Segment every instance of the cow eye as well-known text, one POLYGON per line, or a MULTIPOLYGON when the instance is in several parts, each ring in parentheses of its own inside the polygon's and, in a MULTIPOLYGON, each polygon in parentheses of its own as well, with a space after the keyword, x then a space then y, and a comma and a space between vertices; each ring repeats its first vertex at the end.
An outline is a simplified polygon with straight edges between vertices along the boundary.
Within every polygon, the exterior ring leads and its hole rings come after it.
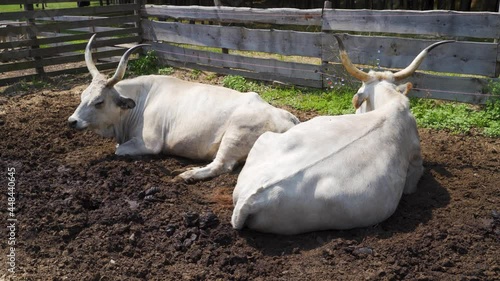
POLYGON ((104 101, 98 101, 100 102, 96 102, 94 106, 97 108, 101 108, 104 104, 104 101))

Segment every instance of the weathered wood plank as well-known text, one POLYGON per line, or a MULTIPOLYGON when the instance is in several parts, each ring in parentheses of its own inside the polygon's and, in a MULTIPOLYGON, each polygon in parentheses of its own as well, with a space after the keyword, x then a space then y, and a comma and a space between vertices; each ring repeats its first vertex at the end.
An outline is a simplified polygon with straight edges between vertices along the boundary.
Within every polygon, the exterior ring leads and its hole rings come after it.
MULTIPOLYGON (((483 93, 490 79, 460 77, 440 76, 416 72, 413 76, 405 80, 412 82, 415 88, 410 95, 411 96, 463 102, 467 103, 482 104, 486 103, 489 98, 493 99, 494 97, 488 94, 483 93)), ((500 82, 498 79, 493 79, 495 80, 500 82)))
POLYGON ((227 68, 221 68, 198 64, 186 62, 181 62, 174 60, 163 59, 161 53, 159 56, 163 64, 169 65, 174 67, 195 69, 229 75, 237 75, 256 80, 275 82, 279 82, 287 84, 307 87, 320 88, 322 87, 322 81, 302 79, 298 78, 293 78, 276 75, 269 73, 270 74, 257 73, 235 69, 227 68))
MULTIPOLYGON (((2 0, 2 5, 5 4, 28 4, 37 4, 41 3, 41 0, 2 0)), ((55 3, 70 2, 74 2, 76 8, 77 2, 79 0, 43 0, 43 2, 48 3, 55 3)), ((87 8, 89 7, 84 7, 87 8)))
POLYGON ((438 11, 415 11, 385 10, 325 10, 323 18, 323 30, 370 32, 427 35, 442 37, 450 36, 455 37, 490 38, 500 38, 500 14, 491 12, 461 12, 437 10, 438 11))
MULTIPOLYGON (((71 74, 88 73, 87 67, 75 67, 77 68, 72 68, 55 71, 45 73, 46 76, 55 76, 65 74, 71 74)), ((30 74, 32 75, 27 75, 15 77, 12 77, 0 79, 0 84, 1 86, 10 84, 18 82, 21 80, 32 80, 41 76, 36 74, 30 74)), ((101 70, 113 69, 117 67, 118 62, 113 62, 107 63, 96 64, 97 68, 101 70)))
MULTIPOLYGON (((84 34, 71 35, 65 34, 61 36, 46 38, 39 38, 35 40, 24 40, 9 42, 0 43, 0 50, 2 49, 16 47, 27 47, 32 45, 36 43, 40 45, 47 45, 56 43, 67 42, 78 40, 88 40, 93 35, 90 33, 82 33, 84 34)), ((124 35, 137 35, 141 29, 137 28, 113 28, 109 31, 97 32, 97 38, 102 37, 124 35)))
POLYGON ((280 61, 275 59, 266 59, 236 55, 211 52, 185 48, 175 46, 165 43, 152 43, 152 48, 166 59, 212 66, 221 68, 226 67, 246 70, 258 73, 269 74, 291 78, 314 80, 321 81, 321 75, 320 73, 321 65, 315 65, 291 62, 280 61))
MULTIPOLYGON (((5 61, 14 59, 18 59, 30 57, 44 57, 53 56, 62 53, 85 50, 86 44, 88 43, 80 43, 74 44, 61 46, 51 47, 36 49, 32 49, 8 51, 0 53, 0 61, 5 61)), ((132 37, 117 38, 105 40, 99 40, 94 43, 94 47, 112 46, 127 43, 136 43, 141 41, 141 36, 130 36, 132 37)))
POLYGON ((39 24, 34 27, 22 26, 9 26, 4 28, 0 28, 0 36, 5 36, 11 34, 26 34, 30 30, 37 32, 45 32, 65 30, 69 29, 85 27, 94 26, 104 26, 122 24, 132 22, 137 22, 141 19, 136 15, 130 15, 128 16, 123 16, 90 20, 67 22, 55 23, 39 24))
POLYGON ((143 20, 142 24, 144 39, 152 41, 168 41, 170 42, 222 48, 241 50, 275 53, 286 55, 294 55, 314 57, 320 57, 321 53, 321 33, 300 32, 292 31, 249 29, 241 27, 213 26, 152 21, 148 20, 143 20))
POLYGON ((498 45, 497 44, 497 54, 496 65, 496 69, 495 76, 498 77, 500 76, 500 44, 498 44, 498 41, 499 40, 495 40, 495 41, 498 45))
POLYGON ((47 17, 43 17, 37 18, 38 23, 53 22, 63 22, 82 21, 98 19, 104 19, 109 17, 101 16, 78 16, 58 15, 60 16, 47 17))
POLYGON ((322 9, 311 9, 305 10, 289 8, 268 9, 246 8, 227 7, 223 6, 218 7, 190 6, 153 5, 152 5, 146 5, 141 11, 141 16, 149 16, 179 19, 211 21, 221 22, 244 23, 263 23, 291 25, 321 26, 321 21, 322 9))
MULTIPOLYGON (((418 54, 425 48, 433 43, 438 42, 435 40, 423 40, 407 38, 369 36, 356 36, 343 34, 343 40, 347 51, 353 63, 368 66, 373 69, 377 69, 379 65, 386 68, 404 68, 409 65, 418 54)), ((419 68, 421 70, 430 70, 440 72, 481 75, 492 77, 497 77, 496 70, 496 61, 498 44, 492 43, 486 43, 457 41, 453 43, 447 44, 434 49, 430 52, 419 68)), ((325 33, 323 36, 323 44, 324 48, 323 53, 322 60, 326 61, 339 62, 339 54, 337 42, 333 35, 325 33)))
MULTIPOLYGON (((92 26, 88 27, 78 28, 68 29, 71 31, 88 32, 93 33, 97 33, 110 31, 124 29, 122 28, 113 27, 103 26, 92 26)), ((143 30, 139 29, 139 33, 140 32, 143 30)), ((125 28, 129 28, 131 27, 127 27, 125 28)), ((126 26, 125 24, 124 26, 126 26)))
POLYGON ((429 89, 423 90, 417 89, 413 89, 408 95, 409 97, 413 97, 429 99, 433 99, 449 101, 453 101, 472 104, 485 104, 491 100, 499 100, 498 96, 492 96, 487 94, 475 93, 467 93, 455 92, 451 93, 445 90, 429 89))
MULTIPOLYGON (((62 64, 74 62, 84 61, 84 54, 79 54, 75 55, 63 56, 47 58, 37 61, 29 61, 10 63, 0 65, 0 72, 5 72, 21 70, 52 65, 62 64)), ((93 58, 100 59, 106 58, 114 56, 121 56, 124 52, 124 50, 109 50, 111 51, 93 52, 93 58)))
POLYGON ((139 8, 137 4, 109 5, 111 6, 93 6, 82 8, 77 7, 75 2, 75 8, 57 9, 50 9, 31 11, 0 13, 0 20, 24 20, 28 18, 49 18, 63 16, 83 16, 100 15, 120 12, 121 14, 128 13, 132 13, 139 8))

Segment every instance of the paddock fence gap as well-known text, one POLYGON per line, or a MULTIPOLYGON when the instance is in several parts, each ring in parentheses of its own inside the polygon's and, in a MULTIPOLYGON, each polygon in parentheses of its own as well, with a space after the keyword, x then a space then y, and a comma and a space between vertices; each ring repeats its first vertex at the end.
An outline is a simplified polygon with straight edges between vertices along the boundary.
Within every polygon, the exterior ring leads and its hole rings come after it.
POLYGON ((432 50, 414 75, 407 79, 414 84, 413 96, 481 104, 498 97, 488 92, 488 84, 493 82, 500 83, 500 53, 498 40, 500 36, 500 14, 496 12, 463 12, 443 10, 415 11, 396 10, 330 9, 326 1, 324 9, 308 9, 280 8, 266 9, 217 6, 210 7, 198 6, 144 5, 140 11, 142 33, 145 43, 149 43, 165 65, 190 68, 225 74, 238 75, 254 79, 280 82, 295 85, 320 88, 333 87, 347 83, 355 83, 340 64, 338 46, 333 34, 340 33, 352 62, 367 71, 371 69, 401 69, 409 65, 418 53, 432 43, 446 39, 457 40, 452 44, 447 44, 432 50))
POLYGON ((1 0, 0 5, 0 86, 24 79, 29 80, 44 74, 51 75, 70 73, 87 72, 84 60, 84 52, 87 42, 93 34, 97 33, 93 58, 97 61, 96 65, 98 69, 108 69, 116 67, 120 56, 124 53, 124 49, 136 44, 141 41, 140 17, 138 13, 140 9, 140 1, 104 1, 90 1, 50 0, 1 0), (85 6, 85 2, 92 5, 85 6))

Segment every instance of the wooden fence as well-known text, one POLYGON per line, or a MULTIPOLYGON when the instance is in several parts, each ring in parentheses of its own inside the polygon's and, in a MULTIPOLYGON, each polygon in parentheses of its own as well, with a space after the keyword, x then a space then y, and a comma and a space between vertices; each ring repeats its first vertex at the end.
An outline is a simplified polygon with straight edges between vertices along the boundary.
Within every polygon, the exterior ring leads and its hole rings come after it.
POLYGON ((338 47, 331 33, 349 33, 343 37, 349 54, 354 64, 365 65, 365 70, 383 68, 398 69, 406 67, 421 50, 433 42, 445 39, 457 39, 456 43, 444 45, 433 50, 419 68, 419 72, 409 78, 415 87, 414 96, 474 103, 483 103, 490 98, 497 98, 486 91, 489 82, 499 82, 500 66, 500 53, 498 41, 500 37, 500 14, 491 12, 415 11, 320 9, 303 10, 286 8, 266 9, 221 7, 146 5, 141 11, 143 39, 150 42, 160 58, 168 65, 246 76, 250 78, 281 82, 311 87, 327 87, 346 82, 350 79, 339 64, 338 47))
POLYGON ((98 33, 94 58, 98 60, 97 65, 98 69, 107 69, 116 67, 117 63, 115 57, 122 55, 126 47, 141 41, 140 17, 138 13, 140 6, 140 1, 130 4, 122 4, 103 6, 78 7, 76 0, 68 4, 69 8, 52 9, 53 5, 65 2, 70 2, 70 0, 43 0, 48 6, 35 9, 34 4, 41 2, 37 0, 1 0, 0 5, 0 40, 0 64, 0 86, 23 79, 27 79, 44 74, 55 74, 83 72, 87 71, 84 62, 84 51, 87 41, 94 33, 98 33), (2 8, 12 4, 23 5, 25 11, 1 12, 2 8))
POLYGON ((25 4, 25 11, 0 13, 0 39, 8 37, 7 43, 0 41, 0 85, 46 73, 55 74, 86 71, 83 50, 92 33, 98 33, 95 56, 98 60, 98 69, 115 68, 118 63, 113 59, 123 54, 123 48, 141 41, 150 42, 163 62, 170 65, 244 76, 251 78, 311 87, 330 87, 352 81, 339 63, 337 44, 331 33, 345 33, 344 41, 353 62, 365 68, 382 68, 399 69, 405 67, 427 45, 443 39, 457 39, 456 43, 442 46, 433 50, 410 81, 414 83, 416 96, 473 103, 483 103, 494 96, 487 92, 487 83, 499 83, 500 65, 500 53, 498 41, 500 37, 500 13, 490 12, 414 11, 328 9, 310 9, 304 10, 289 8, 266 9, 222 7, 139 5, 141 0, 111 1, 115 3, 133 3, 102 6, 79 7, 60 9, 51 9, 51 3, 61 3, 69 0, 47 0, 45 10, 34 10, 32 5, 39 0, 2 0, 0 6, 7 4, 25 4), (56 71, 53 66, 69 63, 73 66, 56 71))

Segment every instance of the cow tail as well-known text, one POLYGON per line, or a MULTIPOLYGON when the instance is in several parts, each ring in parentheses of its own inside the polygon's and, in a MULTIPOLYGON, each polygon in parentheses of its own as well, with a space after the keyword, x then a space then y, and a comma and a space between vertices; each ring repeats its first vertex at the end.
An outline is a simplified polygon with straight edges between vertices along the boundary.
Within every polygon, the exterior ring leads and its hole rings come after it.
POLYGON ((246 220, 250 213, 250 208, 248 204, 245 204, 247 200, 239 200, 234 209, 232 214, 231 223, 234 229, 240 230, 244 227, 246 220))
POLYGON ((246 198, 238 200, 232 214, 231 223, 234 229, 240 230, 244 227, 247 220, 250 215, 255 212, 258 206, 256 206, 257 196, 267 188, 262 186, 258 189, 252 194, 246 198))

